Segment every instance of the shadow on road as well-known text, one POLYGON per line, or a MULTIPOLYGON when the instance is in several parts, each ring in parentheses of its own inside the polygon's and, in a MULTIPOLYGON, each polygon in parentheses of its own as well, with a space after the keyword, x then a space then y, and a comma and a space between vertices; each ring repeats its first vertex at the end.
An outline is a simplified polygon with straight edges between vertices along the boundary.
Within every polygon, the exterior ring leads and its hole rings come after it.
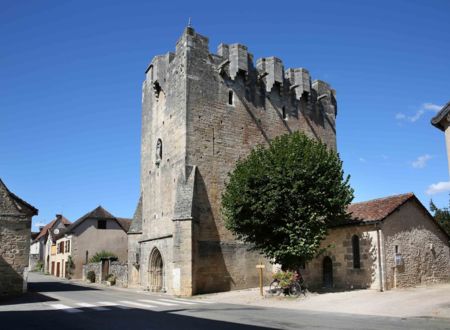
POLYGON ((68 291, 66 292, 73 291, 84 291, 99 290, 95 288, 93 288, 65 283, 54 281, 56 282, 29 282, 28 285, 28 290, 31 292, 57 292, 68 291))
POLYGON ((0 300, 0 306, 5 305, 10 305, 27 304, 43 302, 57 301, 57 299, 52 298, 42 294, 35 292, 29 292, 18 296, 1 299, 0 300))
POLYGON ((181 329, 185 330, 192 329, 207 329, 220 330, 224 329, 243 330, 254 330, 275 329, 271 328, 207 319, 175 314, 167 311, 155 311, 136 309, 123 309, 112 307, 107 307, 111 310, 105 311, 97 311, 91 308, 80 308, 76 310, 67 311, 57 310, 33 311, 10 311, 0 312, 0 320, 4 329, 27 330, 47 330, 49 327, 48 320, 51 320, 51 327, 67 330, 71 330, 106 329, 110 330, 119 329, 137 329, 156 330, 181 329))

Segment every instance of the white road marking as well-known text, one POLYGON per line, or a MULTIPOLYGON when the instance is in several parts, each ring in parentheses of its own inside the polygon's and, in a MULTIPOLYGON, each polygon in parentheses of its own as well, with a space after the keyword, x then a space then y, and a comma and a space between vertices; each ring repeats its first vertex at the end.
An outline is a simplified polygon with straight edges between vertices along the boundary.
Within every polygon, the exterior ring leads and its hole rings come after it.
POLYGON ((60 304, 50 304, 51 307, 58 310, 62 310, 69 313, 78 313, 83 312, 82 310, 71 307, 66 305, 60 304))
POLYGON ((132 305, 145 308, 156 308, 156 306, 148 304, 146 304, 130 301, 118 301, 123 304, 132 305))
POLYGON ((117 303, 105 301, 99 301, 101 302, 96 302, 101 305, 109 307, 107 306, 110 306, 115 307, 123 309, 131 309, 131 307, 123 306, 117 303))
POLYGON ((101 306, 97 306, 92 304, 86 303, 78 303, 76 304, 82 307, 92 308, 93 309, 99 311, 106 311, 110 309, 101 306))
POLYGON ((159 299, 159 300, 171 303, 185 304, 188 305, 194 305, 197 303, 184 301, 169 299, 159 299))
POLYGON ((201 300, 199 299, 191 300, 179 298, 174 298, 177 300, 175 301, 180 301, 196 303, 207 304, 213 304, 213 302, 209 301, 201 300))
POLYGON ((138 301, 148 303, 151 303, 149 304, 153 303, 158 305, 169 306, 174 306, 178 305, 174 303, 163 302, 154 300, 150 300, 142 299, 138 301))

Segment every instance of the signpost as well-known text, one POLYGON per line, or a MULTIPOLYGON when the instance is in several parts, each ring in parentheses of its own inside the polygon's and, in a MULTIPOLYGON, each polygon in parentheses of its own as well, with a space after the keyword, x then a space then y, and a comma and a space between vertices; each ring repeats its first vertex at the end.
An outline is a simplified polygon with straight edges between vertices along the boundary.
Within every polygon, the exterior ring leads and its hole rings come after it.
POLYGON ((255 268, 259 269, 259 281, 260 291, 260 295, 263 296, 263 270, 265 267, 266 266, 261 263, 255 266, 257 267, 255 268))

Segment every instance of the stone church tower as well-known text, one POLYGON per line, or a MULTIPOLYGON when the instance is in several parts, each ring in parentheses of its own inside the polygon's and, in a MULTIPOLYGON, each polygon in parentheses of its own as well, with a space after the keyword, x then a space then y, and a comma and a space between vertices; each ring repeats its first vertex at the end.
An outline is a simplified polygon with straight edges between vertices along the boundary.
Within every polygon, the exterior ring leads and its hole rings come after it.
POLYGON ((324 81, 311 81, 308 70, 300 68, 285 70, 281 60, 275 57, 261 58, 254 63, 252 55, 243 44, 219 45, 217 54, 210 53, 207 38, 195 32, 193 28, 187 27, 177 43, 175 52, 154 57, 147 69, 142 92, 141 196, 129 234, 129 285, 183 295, 222 291, 257 286, 257 273, 255 265, 260 262, 270 264, 257 253, 248 251, 246 246, 225 229, 221 213, 221 197, 227 177, 238 159, 247 155, 254 146, 267 143, 276 136, 300 130, 309 136, 321 140, 331 148, 336 149, 335 121, 337 109, 334 90, 324 81))

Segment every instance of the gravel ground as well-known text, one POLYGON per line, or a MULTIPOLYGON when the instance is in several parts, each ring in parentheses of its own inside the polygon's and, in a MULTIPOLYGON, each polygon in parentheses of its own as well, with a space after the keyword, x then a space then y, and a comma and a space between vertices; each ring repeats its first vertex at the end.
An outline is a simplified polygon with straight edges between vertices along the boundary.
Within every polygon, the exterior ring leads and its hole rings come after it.
POLYGON ((450 284, 444 284, 404 289, 398 289, 381 292, 373 290, 358 290, 334 293, 310 293, 305 297, 301 297, 296 299, 288 297, 271 297, 267 296, 261 297, 258 289, 241 290, 222 293, 202 295, 215 302, 243 304, 258 306, 315 311, 333 312, 368 315, 407 317, 437 317, 450 318, 450 284))

